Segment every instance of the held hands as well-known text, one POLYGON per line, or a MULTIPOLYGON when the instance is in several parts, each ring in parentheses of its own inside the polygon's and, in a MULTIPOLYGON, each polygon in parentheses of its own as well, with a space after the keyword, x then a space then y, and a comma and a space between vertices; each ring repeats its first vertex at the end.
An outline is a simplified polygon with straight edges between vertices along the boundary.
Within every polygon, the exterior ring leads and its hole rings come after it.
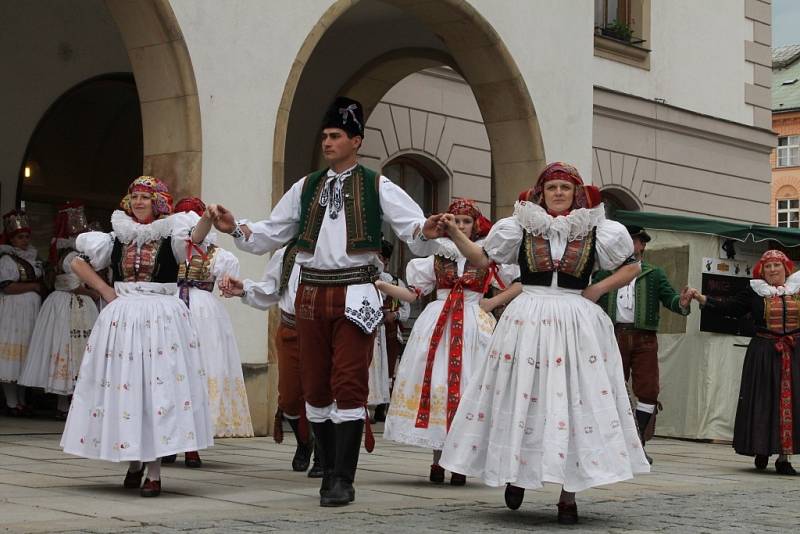
POLYGON ((442 225, 441 220, 443 216, 442 214, 434 214, 427 218, 422 229, 422 233, 426 239, 433 239, 445 236, 444 235, 444 228, 442 225))
POLYGON ((227 209, 223 206, 218 204, 208 204, 204 217, 207 215, 212 221, 216 229, 221 232, 230 234, 236 228, 236 223, 232 212, 227 209))
POLYGON ((701 293, 700 290, 693 288, 687 286, 681 293, 681 304, 683 307, 683 297, 685 293, 689 300, 693 299, 697 301, 701 306, 706 304, 706 296, 701 293))
POLYGON ((595 303, 600 299, 604 293, 602 290, 598 289, 597 284, 594 284, 587 287, 582 291, 581 295, 591 301, 595 303))
POLYGON ((496 306, 496 304, 493 298, 484 298, 480 300, 479 306, 484 312, 489 313, 493 311, 496 306))
POLYGON ((243 286, 243 280, 226 275, 225 275, 219 285, 222 296, 228 298, 240 296, 244 293, 243 286))
POLYGON ((687 286, 681 290, 679 304, 681 308, 685 309, 689 308, 691 301, 693 298, 693 291, 697 291, 687 286))
POLYGON ((100 292, 100 295, 104 301, 108 304, 117 298, 117 295, 114 289, 110 286, 106 285, 100 292))

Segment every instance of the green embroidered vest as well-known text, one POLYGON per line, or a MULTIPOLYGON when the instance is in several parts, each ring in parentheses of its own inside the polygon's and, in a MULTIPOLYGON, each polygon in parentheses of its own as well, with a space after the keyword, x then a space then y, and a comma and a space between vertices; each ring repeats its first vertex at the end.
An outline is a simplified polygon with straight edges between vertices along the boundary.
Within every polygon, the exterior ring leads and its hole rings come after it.
POLYGON ((281 273, 279 289, 279 294, 282 294, 283 292, 288 286, 292 271, 294 267, 296 257, 299 251, 296 246, 297 239, 293 239, 286 245, 281 266, 281 273))
MULTIPOLYGON (((379 173, 357 164, 351 176, 344 180, 342 189, 347 236, 347 253, 379 252, 381 248, 381 235, 382 213, 379 194, 379 173)), ((299 234, 296 245, 297 250, 313 254, 327 207, 321 206, 319 201, 327 180, 327 169, 312 173, 306 177, 301 194, 301 212, 299 226, 299 234)))

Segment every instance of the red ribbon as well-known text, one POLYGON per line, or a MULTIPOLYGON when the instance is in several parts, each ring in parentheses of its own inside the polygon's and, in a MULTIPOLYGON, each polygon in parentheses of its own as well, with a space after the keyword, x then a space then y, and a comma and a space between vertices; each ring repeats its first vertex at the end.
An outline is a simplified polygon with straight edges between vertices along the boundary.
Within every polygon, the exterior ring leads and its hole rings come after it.
POLYGON ((779 397, 779 432, 782 454, 793 455, 793 420, 792 387, 791 361, 796 341, 796 335, 782 335, 764 332, 757 334, 761 337, 766 337, 775 341, 774 346, 781 356, 781 373, 779 397))
POLYGON ((482 294, 487 291, 493 277, 497 279, 501 289, 505 289, 503 282, 499 278, 496 265, 492 263, 489 268, 489 273, 482 281, 474 278, 463 276, 457 279, 451 288, 435 325, 429 346, 415 426, 417 428, 428 428, 430 419, 430 403, 432 372, 437 348, 444 334, 444 327, 450 317, 450 343, 448 355, 447 424, 448 432, 460 400, 463 342, 464 287, 476 291, 475 285, 482 282, 482 294))

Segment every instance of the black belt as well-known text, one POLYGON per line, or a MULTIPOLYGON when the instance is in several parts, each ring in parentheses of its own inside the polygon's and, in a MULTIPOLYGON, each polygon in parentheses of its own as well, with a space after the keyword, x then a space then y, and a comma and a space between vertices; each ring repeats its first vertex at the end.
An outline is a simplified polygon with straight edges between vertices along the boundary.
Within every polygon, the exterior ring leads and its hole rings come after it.
POLYGON ((301 267, 301 283, 306 284, 320 286, 342 286, 372 283, 377 280, 379 275, 377 267, 370 265, 350 268, 329 270, 316 269, 305 267, 301 267))

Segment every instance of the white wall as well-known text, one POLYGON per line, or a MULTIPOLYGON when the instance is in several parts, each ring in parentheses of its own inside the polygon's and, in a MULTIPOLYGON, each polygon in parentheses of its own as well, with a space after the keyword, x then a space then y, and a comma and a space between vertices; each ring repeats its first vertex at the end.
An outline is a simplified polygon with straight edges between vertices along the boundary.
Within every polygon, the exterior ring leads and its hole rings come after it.
POLYGON ((744 40, 753 40, 753 23, 744 18, 744 0, 651 0, 651 40, 644 45, 651 50, 651 71, 646 70, 598 57, 593 58, 594 83, 599 86, 649 99, 665 99, 668 104, 696 112, 753 126, 753 108, 745 103, 745 83, 753 83, 753 65, 745 62, 744 40))
POLYGON ((14 207, 17 180, 27 144, 38 122, 51 104, 68 89, 89 78, 106 73, 131 71, 129 60, 116 27, 102 0, 50 0, 46 1, 6 0, 0 4, 0 70, 3 74, 0 90, 0 116, 4 122, 0 133, 0 182, 2 186, 1 214, 14 207))

